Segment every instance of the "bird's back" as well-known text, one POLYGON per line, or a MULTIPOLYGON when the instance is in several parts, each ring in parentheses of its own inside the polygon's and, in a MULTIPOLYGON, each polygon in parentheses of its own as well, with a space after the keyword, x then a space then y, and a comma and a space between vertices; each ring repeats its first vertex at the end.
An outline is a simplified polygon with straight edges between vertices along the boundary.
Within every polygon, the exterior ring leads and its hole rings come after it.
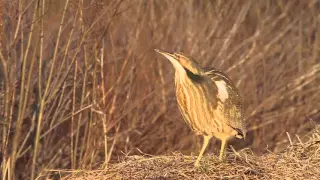
POLYGON ((218 91, 218 101, 220 101, 222 105, 223 109, 222 110, 225 118, 229 125, 238 132, 240 136, 245 136, 246 130, 244 119, 244 113, 243 109, 242 100, 237 88, 235 86, 231 80, 222 72, 217 69, 213 68, 204 68, 205 72, 206 75, 210 77, 212 81, 214 81, 217 85, 219 90, 218 91), (227 92, 222 92, 225 90, 227 92))

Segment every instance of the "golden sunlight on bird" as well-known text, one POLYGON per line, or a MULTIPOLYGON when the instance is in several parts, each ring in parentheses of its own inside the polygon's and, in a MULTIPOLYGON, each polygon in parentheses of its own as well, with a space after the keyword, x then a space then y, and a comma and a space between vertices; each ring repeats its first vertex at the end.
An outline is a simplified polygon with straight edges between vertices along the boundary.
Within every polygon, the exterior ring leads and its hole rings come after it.
POLYGON ((221 160, 223 159, 228 140, 234 137, 242 139, 246 137, 246 128, 243 113, 242 101, 237 89, 228 77, 220 71, 214 68, 202 68, 195 60, 180 53, 171 53, 156 49, 154 50, 166 57, 172 64, 175 70, 175 81, 176 97, 179 109, 185 121, 194 132, 201 134, 204 138, 202 148, 194 165, 198 167, 201 159, 209 142, 212 137, 215 137, 221 140, 221 146, 219 158, 221 160))

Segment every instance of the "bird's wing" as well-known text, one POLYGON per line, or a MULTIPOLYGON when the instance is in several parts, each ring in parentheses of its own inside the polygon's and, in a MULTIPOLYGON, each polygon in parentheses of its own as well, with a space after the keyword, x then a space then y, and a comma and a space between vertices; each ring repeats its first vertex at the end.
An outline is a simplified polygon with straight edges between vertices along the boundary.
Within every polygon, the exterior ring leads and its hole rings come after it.
POLYGON ((205 74, 208 75, 217 85, 217 82, 224 82, 225 86, 225 90, 227 91, 227 96, 222 100, 220 99, 222 105, 223 103, 223 109, 225 118, 228 120, 230 126, 237 131, 240 135, 244 133, 245 133, 245 128, 244 123, 242 102, 241 97, 237 89, 230 79, 222 72, 217 69, 213 68, 204 68, 205 70, 205 74))

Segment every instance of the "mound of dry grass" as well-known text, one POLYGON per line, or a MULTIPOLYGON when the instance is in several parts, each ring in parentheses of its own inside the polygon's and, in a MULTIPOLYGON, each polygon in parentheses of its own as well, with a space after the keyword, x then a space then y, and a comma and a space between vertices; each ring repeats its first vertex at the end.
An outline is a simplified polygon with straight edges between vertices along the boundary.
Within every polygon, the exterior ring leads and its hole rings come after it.
MULTIPOLYGON (((74 172, 62 179, 78 180, 83 179, 285 179, 319 179, 320 175, 319 166, 320 168, 320 131, 316 130, 309 138, 306 142, 301 142, 299 138, 297 143, 293 143, 283 152, 276 154, 271 152, 265 155, 259 156, 255 155, 247 149, 238 152, 234 151, 228 155, 228 159, 223 162, 219 162, 217 155, 208 155, 204 157, 200 168, 194 168, 193 163, 196 157, 183 156, 181 153, 176 153, 170 156, 127 156, 119 163, 115 164, 111 164, 107 170, 99 170, 74 172)), ((59 172, 64 174, 64 171, 59 172)))

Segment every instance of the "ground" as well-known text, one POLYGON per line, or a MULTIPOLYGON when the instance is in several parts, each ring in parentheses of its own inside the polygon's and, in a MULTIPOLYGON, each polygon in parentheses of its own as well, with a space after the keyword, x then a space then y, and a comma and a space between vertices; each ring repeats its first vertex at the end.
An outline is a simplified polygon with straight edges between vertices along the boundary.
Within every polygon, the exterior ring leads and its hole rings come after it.
POLYGON ((82 179, 285 179, 320 179, 320 173, 319 168, 320 166, 320 133, 319 128, 302 139, 306 139, 304 143, 298 136, 293 141, 290 136, 291 145, 287 149, 282 152, 277 154, 270 152, 263 155, 256 155, 247 148, 237 152, 229 148, 229 152, 226 160, 220 162, 217 156, 213 154, 208 154, 202 159, 200 169, 193 166, 196 156, 185 156, 180 153, 172 153, 172 155, 162 156, 153 156, 146 154, 139 156, 127 156, 122 159, 120 163, 111 164, 105 169, 89 170, 59 171, 60 174, 68 174, 61 179, 79 180, 82 179))

